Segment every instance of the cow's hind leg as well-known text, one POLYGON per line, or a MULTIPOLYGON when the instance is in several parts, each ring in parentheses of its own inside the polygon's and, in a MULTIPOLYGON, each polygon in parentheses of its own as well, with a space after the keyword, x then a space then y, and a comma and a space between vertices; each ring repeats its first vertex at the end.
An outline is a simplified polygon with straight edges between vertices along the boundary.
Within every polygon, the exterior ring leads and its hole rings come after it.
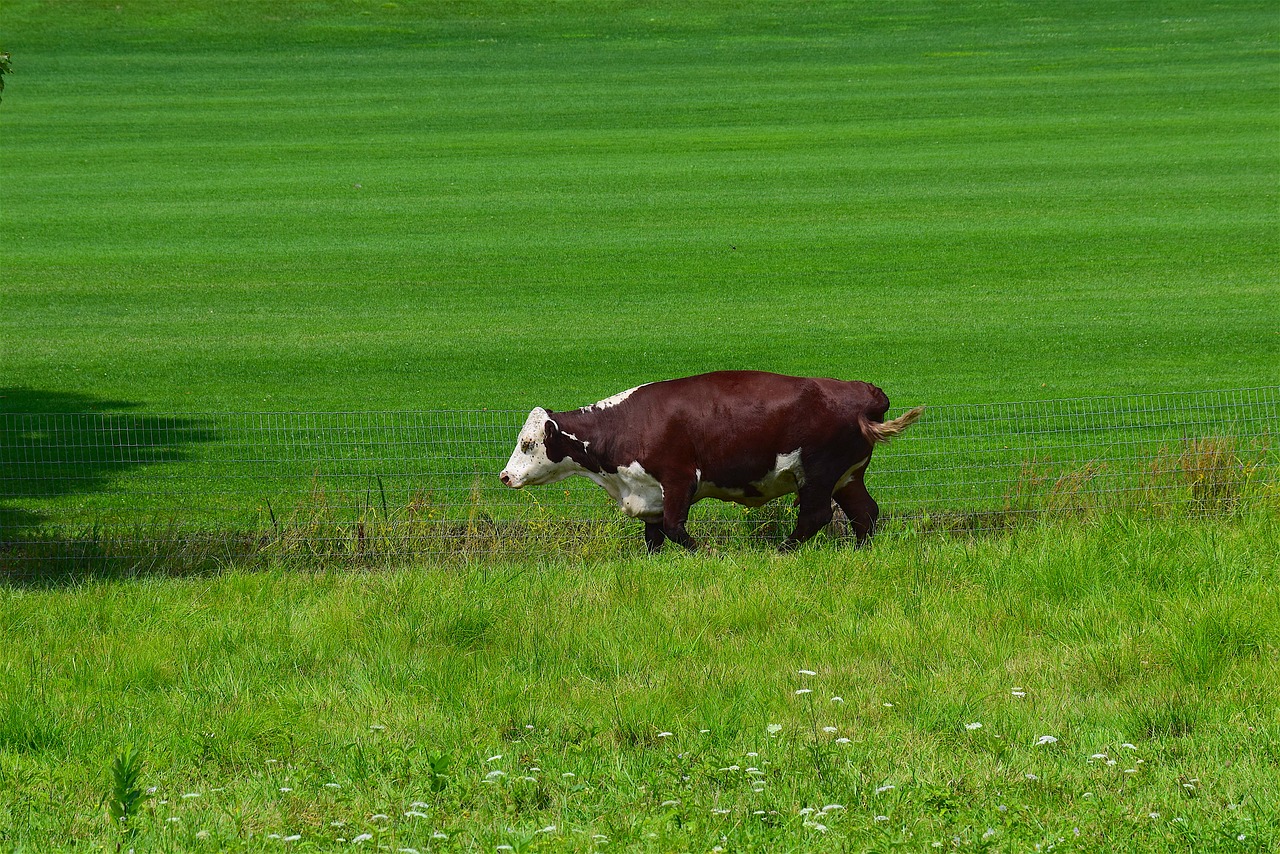
POLYGON ((798 508, 798 517, 794 530, 780 545, 780 551, 791 551, 810 539, 832 520, 833 512, 831 501, 831 483, 826 484, 807 485, 800 490, 797 500, 798 508))
POLYGON ((867 490, 863 478, 864 469, 856 472, 850 482, 844 487, 834 493, 833 498, 846 514, 854 531, 856 545, 862 545, 874 532, 879 513, 879 507, 867 490))
POLYGON ((649 553, 657 553, 661 548, 666 538, 661 520, 654 522, 645 522, 645 528, 644 532, 645 540, 649 553))

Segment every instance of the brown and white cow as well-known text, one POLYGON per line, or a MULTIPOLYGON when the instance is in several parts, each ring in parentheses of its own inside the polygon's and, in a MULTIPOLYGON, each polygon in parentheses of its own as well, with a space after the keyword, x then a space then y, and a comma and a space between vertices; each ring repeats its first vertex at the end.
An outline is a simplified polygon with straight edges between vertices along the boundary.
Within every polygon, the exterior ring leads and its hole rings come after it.
POLYGON ((535 407, 520 432, 516 447, 499 478, 511 488, 552 483, 573 475, 583 475, 604 488, 625 514, 645 521, 645 538, 650 551, 657 551, 667 538, 691 550, 696 546, 685 528, 691 505, 707 497, 757 507, 782 495, 797 493, 798 517, 794 531, 780 545, 785 551, 804 543, 833 519, 833 500, 846 512, 860 544, 872 533, 880 510, 865 488, 864 477, 875 444, 890 440, 921 417, 921 406, 885 423, 889 402, 884 392, 872 384, 820 378, 803 378, 753 371, 726 371, 641 385, 575 411, 554 412, 535 407))

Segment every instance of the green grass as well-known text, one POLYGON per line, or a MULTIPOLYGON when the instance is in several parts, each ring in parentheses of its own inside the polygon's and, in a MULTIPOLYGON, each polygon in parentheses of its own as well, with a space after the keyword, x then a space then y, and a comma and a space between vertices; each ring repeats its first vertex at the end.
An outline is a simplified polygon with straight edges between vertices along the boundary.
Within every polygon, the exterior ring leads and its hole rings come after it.
MULTIPOLYGON (((787 3, 97 2, 4 2, 0 47, 14 56, 0 109, 0 411, 132 410, 123 422, 155 429, 154 412, 570 407, 654 378, 739 366, 875 380, 899 406, 1268 385, 1280 374, 1280 24, 1272 3, 787 3)), ((859 552, 823 546, 787 558, 736 548, 717 556, 577 557, 395 567, 381 572, 299 572, 296 559, 254 574, 228 557, 213 576, 0 586, 0 851, 351 849, 354 838, 394 850, 935 850, 1268 851, 1280 844, 1278 521, 1268 503, 1207 522, 1097 514, 979 539, 898 532, 859 552)), ((91 444, 79 484, 106 497, 127 467, 91 444)), ((5 525, 38 522, 27 507, 5 507, 5 525)))
POLYGON ((785 557, 756 554, 410 568, 379 573, 232 572, 211 577, 0 590, 0 847, 19 851, 113 844, 120 837, 100 802, 117 784, 127 744, 143 763, 135 786, 155 790, 136 811, 129 845, 141 850, 278 850, 281 838, 298 834, 297 847, 343 848, 364 832, 392 850, 711 850, 930 850, 933 843, 979 850, 1265 851, 1280 843, 1280 725, 1276 657, 1280 642, 1280 528, 1273 513, 1215 524, 1101 519, 976 540, 915 536, 889 537, 862 551, 819 549, 785 557))
POLYGON ((4 178, 0 388, 85 397, 93 409, 124 401, 155 411, 570 406, 652 379, 732 366, 872 379, 900 403, 991 400, 1254 385, 1273 381, 1279 367, 1280 65, 1271 3, 842 4, 745 3, 258 3, 167 2, 47 4, 10 0, 0 36, 15 65, 0 109, 4 178))

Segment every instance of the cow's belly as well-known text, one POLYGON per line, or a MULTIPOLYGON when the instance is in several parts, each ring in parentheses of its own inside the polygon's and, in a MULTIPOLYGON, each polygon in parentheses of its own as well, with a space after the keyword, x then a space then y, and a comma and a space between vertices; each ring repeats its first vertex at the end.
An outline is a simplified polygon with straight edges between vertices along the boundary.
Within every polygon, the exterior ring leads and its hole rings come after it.
MULTIPOLYGON (((757 507, 781 496, 795 493, 804 482, 805 476, 801 460, 801 453, 799 449, 790 453, 777 455, 775 466, 756 480, 744 486, 723 486, 705 478, 698 471, 698 481, 693 501, 711 498, 757 507)), ((647 521, 659 521, 663 513, 663 492, 661 484, 638 461, 609 473, 589 473, 589 477, 605 489, 625 515, 647 521)), ((842 486, 853 473, 866 464, 866 459, 851 468, 841 479, 842 486)))
POLYGON ((722 486, 702 477, 699 471, 699 482, 694 501, 711 498, 757 507, 783 495, 795 493, 804 482, 804 473, 801 461, 801 453, 798 449, 790 453, 777 455, 774 468, 764 474, 758 479, 743 487, 722 486))

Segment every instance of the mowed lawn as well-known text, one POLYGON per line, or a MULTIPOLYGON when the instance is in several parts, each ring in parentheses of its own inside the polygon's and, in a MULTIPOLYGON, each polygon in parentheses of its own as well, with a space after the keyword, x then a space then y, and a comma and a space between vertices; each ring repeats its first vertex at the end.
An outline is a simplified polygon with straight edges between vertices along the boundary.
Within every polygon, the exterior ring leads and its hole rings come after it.
POLYGON ((580 405, 639 382, 719 368, 757 368, 875 380, 901 405, 1267 385, 1280 373, 1280 63, 1273 3, 687 3, 155 2, 49 4, 8 0, 0 36, 15 65, 0 107, 2 133, 0 388, 21 388, 24 407, 82 398, 91 409, 125 402, 149 410, 329 410, 580 405))
POLYGON ((71 589, 0 587, 0 845, 20 851, 78 850, 199 851, 359 850, 588 851, 1274 851, 1280 843, 1280 565, 1280 527, 1273 512, 1214 524, 1102 519, 971 541, 919 536, 882 539, 864 551, 819 549, 779 558, 755 554, 406 569, 375 573, 235 572, 215 577, 87 584, 71 589), (141 759, 131 837, 113 828, 100 801, 112 791, 110 765, 130 743, 141 759))
MULTIPOLYGON (((14 57, 0 109, 0 411, 132 408, 136 413, 576 406, 644 381, 720 368, 757 368, 875 380, 902 406, 1271 385, 1280 377, 1280 28, 1274 3, 617 3, 136 0, 62 3, 4 0, 0 47, 14 57)), ((0 585, 0 851, 560 850, 1273 851, 1280 843, 1280 534, 1274 491, 1263 485, 1253 506, 1212 521, 1087 515, 974 538, 893 532, 861 551, 827 545, 784 557, 743 549, 692 557, 502 560, 325 573, 295 565, 194 577, 0 585), (141 765, 113 784, 112 766, 133 748, 141 765), (123 828, 106 817, 123 800, 133 807, 123 828)))

